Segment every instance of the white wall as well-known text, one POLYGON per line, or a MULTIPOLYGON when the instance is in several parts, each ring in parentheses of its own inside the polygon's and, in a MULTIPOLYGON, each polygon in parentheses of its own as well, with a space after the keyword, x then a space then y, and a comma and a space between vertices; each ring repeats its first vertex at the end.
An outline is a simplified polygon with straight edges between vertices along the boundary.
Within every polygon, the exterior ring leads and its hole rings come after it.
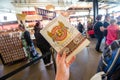
POLYGON ((0 22, 6 22, 13 21, 17 21, 16 14, 12 13, 3 13, 5 14, 0 14, 0 22), (6 20, 4 20, 4 17, 6 17, 6 20))

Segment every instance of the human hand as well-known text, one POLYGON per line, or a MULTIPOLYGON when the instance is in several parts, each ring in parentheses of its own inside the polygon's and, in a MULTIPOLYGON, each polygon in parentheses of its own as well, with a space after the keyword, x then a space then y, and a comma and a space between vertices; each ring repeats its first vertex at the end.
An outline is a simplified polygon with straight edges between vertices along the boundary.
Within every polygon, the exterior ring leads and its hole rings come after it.
POLYGON ((104 27, 100 27, 100 31, 104 32, 103 31, 106 29, 104 27))
POLYGON ((56 76, 55 80, 69 80, 70 72, 69 73, 70 66, 73 62, 75 60, 75 56, 73 56, 69 62, 66 62, 66 53, 64 52, 62 56, 58 53, 56 58, 57 70, 56 76))

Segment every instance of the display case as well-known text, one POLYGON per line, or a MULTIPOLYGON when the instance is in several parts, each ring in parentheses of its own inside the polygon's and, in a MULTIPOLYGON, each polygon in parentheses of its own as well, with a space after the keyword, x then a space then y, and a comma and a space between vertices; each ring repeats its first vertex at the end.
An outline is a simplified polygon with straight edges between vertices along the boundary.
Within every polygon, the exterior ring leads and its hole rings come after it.
POLYGON ((27 57, 26 50, 23 48, 22 43, 20 36, 20 32, 13 32, 9 33, 5 32, 7 33, 1 33, 0 36, 0 57, 2 61, 3 64, 6 64, 13 63, 20 60, 25 59, 27 57))

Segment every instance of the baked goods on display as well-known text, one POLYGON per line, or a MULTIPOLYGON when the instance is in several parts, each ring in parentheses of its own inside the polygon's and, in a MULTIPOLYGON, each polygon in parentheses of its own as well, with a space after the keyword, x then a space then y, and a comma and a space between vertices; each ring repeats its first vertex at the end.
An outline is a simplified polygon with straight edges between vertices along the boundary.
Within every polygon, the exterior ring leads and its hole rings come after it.
POLYGON ((20 33, 18 32, 14 32, 12 33, 6 33, 0 34, 0 54, 3 64, 7 64, 12 62, 26 58, 26 55, 24 50, 22 46, 22 42, 20 38, 20 33))

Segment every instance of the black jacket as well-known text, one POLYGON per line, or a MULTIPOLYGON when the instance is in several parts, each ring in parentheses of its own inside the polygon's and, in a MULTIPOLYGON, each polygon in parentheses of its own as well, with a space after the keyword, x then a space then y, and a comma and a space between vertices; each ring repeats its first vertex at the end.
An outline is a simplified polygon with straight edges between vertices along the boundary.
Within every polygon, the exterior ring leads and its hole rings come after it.
MULTIPOLYGON (((105 21, 103 25, 106 29, 109 25, 109 23, 105 21)), ((107 30, 104 31, 104 36, 107 36, 107 30)))
POLYGON ((34 34, 36 41, 37 46, 40 47, 44 46, 46 49, 46 50, 50 48, 51 47, 49 43, 47 41, 41 34, 40 32, 35 32, 34 34))
POLYGON ((25 31, 24 34, 24 38, 26 41, 28 46, 32 46, 32 42, 29 31, 25 31))
POLYGON ((103 33, 100 29, 101 26, 103 26, 103 23, 98 21, 98 23, 97 21, 94 25, 94 29, 95 35, 99 37, 103 37, 103 33))
POLYGON ((77 25, 78 31, 82 33, 84 29, 83 25, 80 23, 78 23, 78 27, 77 25))

